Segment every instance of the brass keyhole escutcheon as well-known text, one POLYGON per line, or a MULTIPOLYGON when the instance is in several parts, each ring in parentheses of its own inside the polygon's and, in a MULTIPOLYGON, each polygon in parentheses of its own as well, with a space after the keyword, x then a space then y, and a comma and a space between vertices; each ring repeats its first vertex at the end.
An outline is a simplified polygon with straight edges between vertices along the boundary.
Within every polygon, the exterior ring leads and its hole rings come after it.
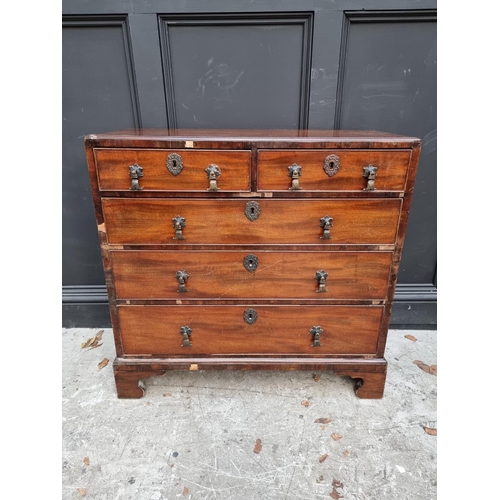
POLYGON ((166 164, 169 171, 172 175, 176 176, 180 174, 183 168, 183 163, 182 158, 179 154, 175 153, 171 153, 167 158, 166 164))
POLYGON ((325 172, 329 177, 334 177, 332 176, 336 175, 340 168, 340 158, 333 154, 327 156, 324 161, 323 168, 325 172))
POLYGON ((252 324, 256 322, 258 317, 258 315, 256 310, 251 308, 246 310, 245 310, 243 315, 244 321, 248 324, 252 324))
POLYGON ((246 204, 245 209, 245 214, 247 218, 251 221, 255 220, 260 216, 261 208, 258 202, 254 201, 250 201, 246 204))
POLYGON ((258 257, 252 254, 249 254, 244 257, 243 265, 249 272, 253 272, 257 269, 258 265, 258 257))

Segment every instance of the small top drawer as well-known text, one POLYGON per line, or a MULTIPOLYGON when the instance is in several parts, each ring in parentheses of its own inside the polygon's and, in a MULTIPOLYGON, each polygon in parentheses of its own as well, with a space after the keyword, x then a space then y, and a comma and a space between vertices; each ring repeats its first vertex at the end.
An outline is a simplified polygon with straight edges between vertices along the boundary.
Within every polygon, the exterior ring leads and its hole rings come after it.
POLYGON ((299 190, 322 191, 362 191, 366 190, 385 191, 405 191, 407 169, 410 159, 410 150, 303 150, 259 150, 258 155, 258 189, 262 191, 299 190))
POLYGON ((97 168, 99 190, 126 191, 132 190, 145 191, 250 191, 250 175, 251 151, 188 150, 97 148, 94 151, 97 168))

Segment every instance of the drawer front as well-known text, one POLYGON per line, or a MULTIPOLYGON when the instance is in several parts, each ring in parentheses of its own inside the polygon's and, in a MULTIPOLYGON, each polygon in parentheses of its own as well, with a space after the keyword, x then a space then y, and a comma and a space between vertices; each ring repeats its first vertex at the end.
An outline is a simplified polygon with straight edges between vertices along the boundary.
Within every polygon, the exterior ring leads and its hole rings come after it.
POLYGON ((266 355, 270 354, 311 355, 372 355, 376 353, 378 335, 384 306, 253 306, 118 306, 118 311, 124 355, 182 356, 205 355, 266 355), (313 326, 320 326, 322 331, 317 338, 320 345, 314 346, 314 335, 310 331, 313 326), (253 315, 254 323, 248 324, 243 317, 249 309, 254 311, 247 312, 246 317, 253 315), (190 333, 181 334, 181 326, 190 328, 190 333), (187 341, 190 346, 182 346, 187 341))
POLYGON ((392 259, 392 252, 282 252, 260 251, 245 252, 183 251, 174 253, 166 251, 110 251, 117 299, 233 299, 237 298, 306 299, 386 299, 392 259))
POLYGON ((96 160, 99 186, 100 190, 110 190, 127 191, 131 190, 132 180, 129 170, 129 166, 138 165, 143 169, 137 180, 142 191, 207 191, 210 185, 209 174, 205 170, 212 164, 217 166, 220 173, 215 175, 216 186, 221 191, 250 191, 250 177, 251 155, 250 151, 189 150, 129 149, 94 149, 96 160))
POLYGON ((367 178, 363 176, 365 166, 372 165, 377 168, 375 179, 375 190, 380 191, 404 191, 407 171, 410 159, 410 150, 347 150, 261 150, 258 154, 258 190, 289 190, 293 181, 289 175, 288 167, 295 164, 301 167, 300 174, 298 178, 299 185, 303 190, 320 191, 333 191, 337 190, 362 191, 367 187, 367 178))
POLYGON ((250 220, 245 213, 247 201, 222 199, 206 200, 184 200, 102 198, 102 204, 109 244, 214 244, 218 245, 247 244, 311 244, 328 246, 332 244, 394 244, 401 206, 401 199, 299 200, 258 199, 259 214, 257 220, 250 220), (331 239, 322 239, 327 231, 319 225, 325 216, 332 217, 331 239), (181 230, 181 239, 177 239, 173 219, 179 216, 185 220, 185 226, 181 230))

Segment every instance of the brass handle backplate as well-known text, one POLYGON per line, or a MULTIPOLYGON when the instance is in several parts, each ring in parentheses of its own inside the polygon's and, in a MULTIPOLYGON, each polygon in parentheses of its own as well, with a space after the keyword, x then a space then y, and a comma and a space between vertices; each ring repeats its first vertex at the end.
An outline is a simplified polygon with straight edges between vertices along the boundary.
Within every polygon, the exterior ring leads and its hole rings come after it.
POLYGON ((320 338, 320 337, 323 332, 322 328, 318 325, 319 326, 313 326, 310 330, 310 332, 313 337, 313 344, 310 345, 313 347, 321 347, 320 338))
POLYGON ((327 292, 326 284, 326 280, 328 276, 327 272, 323 270, 318 270, 315 275, 315 280, 319 283, 319 288, 315 291, 318 293, 327 292))
POLYGON ((141 167, 136 163, 133 165, 129 166, 129 176, 132 178, 130 190, 140 190, 144 189, 139 185, 139 178, 144 176, 143 175, 143 168, 141 167))
POLYGON ((295 163, 294 164, 288 167, 288 177, 292 177, 292 184, 289 190, 300 190, 302 189, 299 184, 299 176, 301 176, 301 166, 300 166, 295 163))
POLYGON ((217 185, 217 180, 218 178, 221 174, 220 168, 216 165, 214 164, 210 164, 205 170, 207 177, 209 180, 209 186, 207 190, 208 191, 219 191, 220 189, 217 185))
POLYGON ((327 215, 321 218, 320 219, 320 227, 323 228, 324 232, 323 233, 320 237, 320 239, 333 239, 331 238, 330 229, 332 228, 333 222, 333 218, 327 215))
POLYGON ((184 218, 179 215, 172 219, 172 223, 175 230, 175 236, 172 238, 175 240, 182 240, 186 239, 182 232, 182 229, 186 226, 186 222, 185 218, 184 218))
POLYGON ((189 326, 182 326, 180 329, 180 334, 181 334, 183 338, 182 347, 189 347, 192 345, 190 341, 192 330, 189 326))
POLYGON ((374 166, 370 164, 364 167, 363 168, 363 177, 367 178, 367 186, 363 189, 366 190, 375 190, 375 180, 377 172, 377 167, 374 166))

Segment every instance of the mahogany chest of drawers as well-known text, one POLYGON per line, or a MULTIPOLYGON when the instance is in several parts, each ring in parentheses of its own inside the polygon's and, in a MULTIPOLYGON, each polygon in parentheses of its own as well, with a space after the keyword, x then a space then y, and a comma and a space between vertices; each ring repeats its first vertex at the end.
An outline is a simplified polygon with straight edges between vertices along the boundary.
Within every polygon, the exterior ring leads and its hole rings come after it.
POLYGON ((194 131, 142 130, 86 136, 85 143, 117 355, 113 365, 118 398, 138 398, 144 394, 143 380, 170 370, 240 369, 331 370, 354 379, 358 397, 382 398, 387 365, 383 355, 421 145, 420 139, 370 131, 194 131))

